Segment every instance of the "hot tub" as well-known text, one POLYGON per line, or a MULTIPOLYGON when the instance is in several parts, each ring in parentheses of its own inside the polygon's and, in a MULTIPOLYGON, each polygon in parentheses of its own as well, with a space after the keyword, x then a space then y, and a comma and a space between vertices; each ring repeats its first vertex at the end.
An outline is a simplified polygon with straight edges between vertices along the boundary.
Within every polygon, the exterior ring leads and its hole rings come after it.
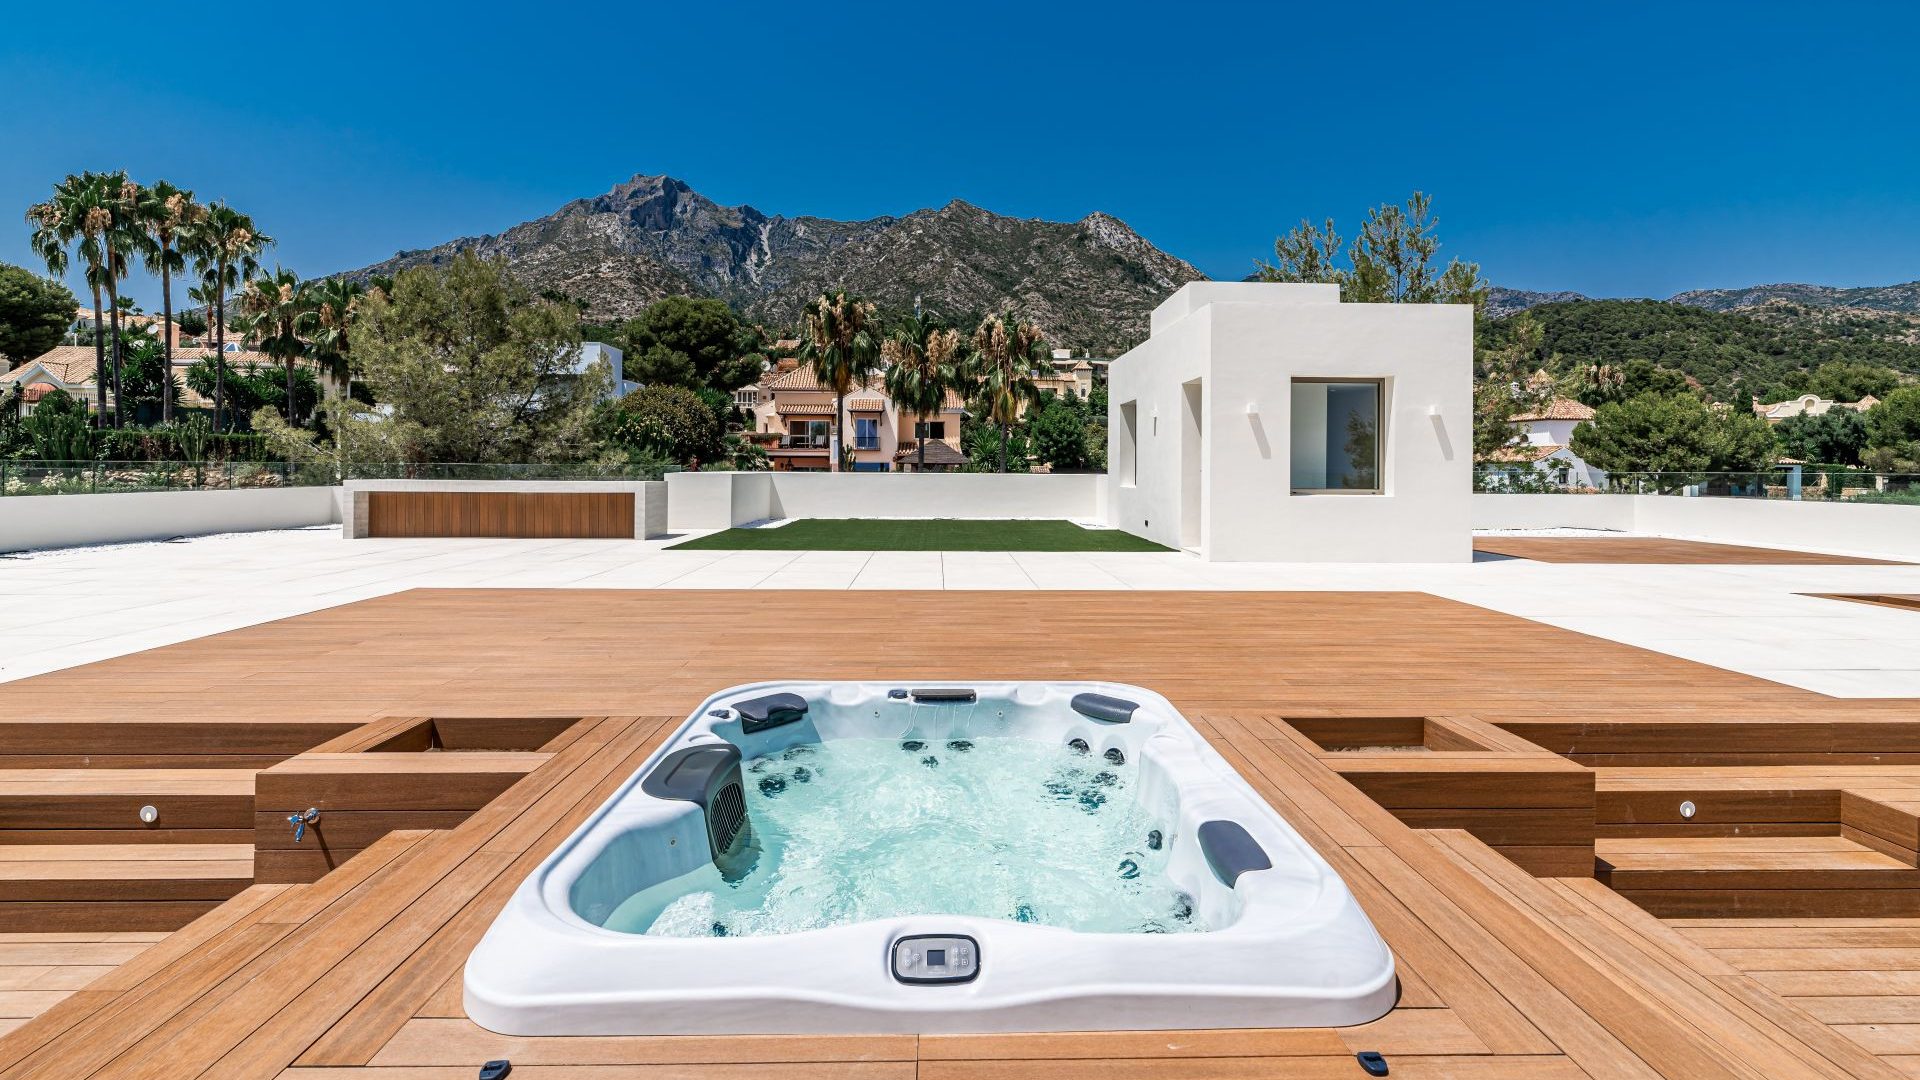
POLYGON ((1398 992, 1392 956, 1340 878, 1162 696, 1137 687, 1107 683, 978 682, 930 684, 822 682, 750 684, 715 694, 600 808, 520 885, 465 965, 465 1011, 481 1026, 514 1036, 859 1032, 925 1033, 1354 1025, 1382 1016, 1398 992))

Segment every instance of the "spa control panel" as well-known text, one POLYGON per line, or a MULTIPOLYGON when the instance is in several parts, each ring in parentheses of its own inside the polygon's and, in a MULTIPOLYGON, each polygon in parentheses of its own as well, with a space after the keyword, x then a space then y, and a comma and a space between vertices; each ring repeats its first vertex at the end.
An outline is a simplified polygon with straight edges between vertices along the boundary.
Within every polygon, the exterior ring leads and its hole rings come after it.
POLYGON ((979 974, 980 952, 976 939, 962 935, 909 935, 896 940, 892 949, 892 973, 898 981, 908 984, 966 983, 971 981, 979 974))

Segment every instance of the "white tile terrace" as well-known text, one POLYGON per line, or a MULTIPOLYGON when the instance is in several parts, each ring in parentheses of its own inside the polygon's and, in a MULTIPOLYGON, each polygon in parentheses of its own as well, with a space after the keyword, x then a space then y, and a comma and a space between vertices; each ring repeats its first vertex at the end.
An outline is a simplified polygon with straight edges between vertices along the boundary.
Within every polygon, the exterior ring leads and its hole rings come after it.
MULTIPOLYGON (((342 543, 338 526, 202 537, 181 541, 60 550, 0 559, 0 682, 25 677, 412 588, 1009 589, 1384 590, 1426 592, 1606 639, 1839 697, 1920 696, 1920 613, 1799 595, 1820 592, 1920 593, 1920 566, 1770 566, 1578 565, 1495 559, 1466 564, 1211 564, 1185 554, 1087 553, 672 551, 667 540, 370 540, 342 543)), ((1541 656, 1542 665, 1578 667, 1578 654, 1541 656)))

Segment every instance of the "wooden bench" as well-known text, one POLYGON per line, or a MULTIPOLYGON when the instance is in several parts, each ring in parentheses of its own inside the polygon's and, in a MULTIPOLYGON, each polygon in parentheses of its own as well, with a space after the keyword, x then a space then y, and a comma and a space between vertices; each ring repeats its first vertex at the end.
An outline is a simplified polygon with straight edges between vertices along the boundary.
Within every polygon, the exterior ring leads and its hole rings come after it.
POLYGON ((1599 880, 1658 917, 1737 916, 1750 917, 1920 915, 1920 868, 1839 835, 1811 836, 1628 838, 1596 841, 1599 880))
POLYGON ((105 843, 160 844, 179 842, 249 844, 254 822, 254 771, 243 769, 0 769, 0 845, 105 843), (139 813, 143 806, 153 806, 159 815, 153 823, 142 823, 139 813))

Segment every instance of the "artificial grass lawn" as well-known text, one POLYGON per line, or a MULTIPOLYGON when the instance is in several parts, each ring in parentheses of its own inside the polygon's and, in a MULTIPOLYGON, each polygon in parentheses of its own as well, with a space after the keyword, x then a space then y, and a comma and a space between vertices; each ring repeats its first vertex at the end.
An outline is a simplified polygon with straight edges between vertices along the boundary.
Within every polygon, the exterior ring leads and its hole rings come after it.
POLYGON ((1066 520, 952 520, 799 519, 778 527, 749 529, 735 528, 671 545, 674 549, 731 550, 979 551, 1165 552, 1171 550, 1123 531, 1086 529, 1066 520))

